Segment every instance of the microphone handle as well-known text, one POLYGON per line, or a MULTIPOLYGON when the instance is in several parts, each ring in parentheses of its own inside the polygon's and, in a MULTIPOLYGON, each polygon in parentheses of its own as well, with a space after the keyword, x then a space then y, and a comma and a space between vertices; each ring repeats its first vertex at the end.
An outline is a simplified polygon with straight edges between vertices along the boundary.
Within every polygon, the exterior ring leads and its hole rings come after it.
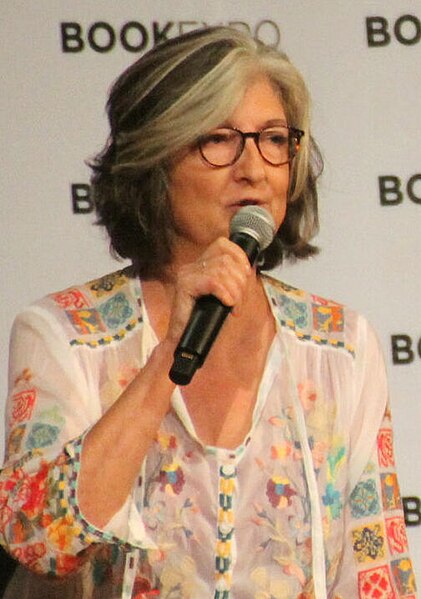
MULTIPOLYGON (((212 295, 206 295, 198 298, 195 303, 192 313, 181 338, 174 353, 174 361, 169 374, 171 380, 179 385, 188 385, 197 369, 201 367, 223 324, 226 317, 232 308, 223 304, 219 299, 212 295)), ((245 233, 237 232, 230 235, 230 240, 240 246, 246 253, 252 266, 258 257, 259 251, 259 244, 253 237, 245 233)))

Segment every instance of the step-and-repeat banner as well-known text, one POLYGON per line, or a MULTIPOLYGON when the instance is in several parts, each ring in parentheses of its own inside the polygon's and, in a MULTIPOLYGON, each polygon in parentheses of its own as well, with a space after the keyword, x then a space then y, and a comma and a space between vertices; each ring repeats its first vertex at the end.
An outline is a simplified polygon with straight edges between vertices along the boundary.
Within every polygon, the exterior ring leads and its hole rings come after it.
MULTIPOLYGON (((325 157, 325 170, 321 183, 321 231, 317 239, 322 254, 311 261, 282 268, 277 274, 288 282, 350 305, 367 315, 376 328, 382 342, 389 373, 398 469, 415 569, 421 581, 421 460, 420 456, 421 408, 421 259, 420 215, 421 211, 421 0, 335 0, 178 0, 72 1, 42 0, 38 2, 17 0, 2 3, 0 19, 1 216, 0 221, 1 306, 0 317, 0 387, 2 412, 6 395, 8 339, 13 318, 20 309, 46 293, 88 280, 120 267, 109 256, 105 234, 95 226, 89 192, 89 171, 84 162, 101 148, 107 132, 104 106, 111 81, 130 63, 161 40, 205 25, 228 24, 248 31, 266 43, 285 49, 307 80, 313 99, 314 133, 325 157)), ((0 427, 0 443, 4 443, 4 429, 0 427)))

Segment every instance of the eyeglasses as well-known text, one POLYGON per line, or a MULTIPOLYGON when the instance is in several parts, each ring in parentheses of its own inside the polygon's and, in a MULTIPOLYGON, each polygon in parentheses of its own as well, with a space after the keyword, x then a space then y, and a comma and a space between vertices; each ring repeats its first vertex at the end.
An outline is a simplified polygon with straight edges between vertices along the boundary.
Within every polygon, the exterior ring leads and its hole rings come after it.
POLYGON ((244 149, 247 137, 253 139, 262 158, 271 165, 278 166, 291 162, 299 150, 304 131, 290 126, 283 125, 268 128, 255 132, 243 132, 235 128, 225 127, 216 129, 207 134, 200 137, 197 143, 201 155, 206 162, 215 167, 223 167, 233 165, 240 157, 244 149))

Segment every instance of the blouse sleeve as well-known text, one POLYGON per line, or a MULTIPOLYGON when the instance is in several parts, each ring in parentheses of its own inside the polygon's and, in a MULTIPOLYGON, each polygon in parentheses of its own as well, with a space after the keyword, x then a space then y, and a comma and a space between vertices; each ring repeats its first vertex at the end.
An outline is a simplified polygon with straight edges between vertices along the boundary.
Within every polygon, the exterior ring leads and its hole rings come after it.
POLYGON ((339 581, 336 589, 337 597, 357 597, 361 599, 371 599, 375 597, 416 599, 416 590, 415 579, 409 554, 402 504, 395 467, 390 411, 387 407, 382 423, 377 434, 376 442, 364 471, 350 493, 346 507, 346 532, 344 557, 339 581), (358 590, 356 595, 356 581, 358 590))
POLYGON ((376 336, 370 327, 366 327, 363 342, 364 350, 357 359, 361 382, 356 390, 359 398, 352 421, 351 442, 350 482, 345 505, 345 526, 344 549, 334 596, 344 598, 373 599, 377 597, 415 599, 416 595, 415 579, 409 554, 404 517, 394 459, 392 425, 383 357, 376 336))
MULTIPOLYGON (((4 466, 0 473, 0 541, 16 559, 37 572, 63 575, 78 569, 83 561, 82 552, 94 543, 105 542, 127 545, 126 541, 113 533, 113 521, 101 531, 88 523, 81 514, 77 504, 76 485, 83 439, 86 432, 101 416, 99 394, 84 366, 69 346, 60 324, 42 307, 37 305, 30 308, 17 318, 12 331, 10 348, 9 393, 6 411, 6 454, 4 466)), ((124 520, 129 506, 127 502, 113 520, 124 520)))

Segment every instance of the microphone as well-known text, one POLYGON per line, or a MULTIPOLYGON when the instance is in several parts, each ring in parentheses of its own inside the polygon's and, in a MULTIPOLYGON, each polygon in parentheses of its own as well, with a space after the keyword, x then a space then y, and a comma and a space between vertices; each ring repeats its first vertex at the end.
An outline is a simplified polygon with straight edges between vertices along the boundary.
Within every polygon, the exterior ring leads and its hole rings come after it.
MULTIPOLYGON (((178 385, 188 385, 197 369, 201 367, 227 316, 232 308, 223 304, 219 299, 212 295, 205 295, 197 299, 188 322, 174 353, 174 361, 169 374, 171 380, 178 385)), ((272 242, 275 232, 275 224, 270 213, 259 206, 251 205, 242 208, 235 214, 230 223, 230 239, 245 251, 252 266, 254 265, 259 255, 272 242)))

